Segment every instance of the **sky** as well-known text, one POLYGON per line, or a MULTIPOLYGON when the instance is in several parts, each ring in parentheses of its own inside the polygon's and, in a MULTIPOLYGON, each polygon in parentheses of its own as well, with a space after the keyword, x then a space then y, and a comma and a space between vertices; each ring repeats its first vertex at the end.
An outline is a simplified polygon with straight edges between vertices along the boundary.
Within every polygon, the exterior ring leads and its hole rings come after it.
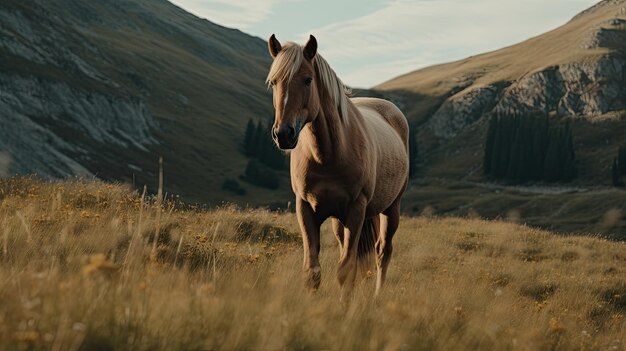
POLYGON ((357 0, 169 0, 175 4, 198 16, 227 27, 236 28, 265 40, 274 32, 280 42, 294 41, 304 44, 311 33, 318 41, 318 51, 328 62, 345 84, 354 87, 368 88, 405 73, 435 64, 452 61, 511 45, 555 28, 565 23, 579 12, 595 4, 596 0, 357 0))

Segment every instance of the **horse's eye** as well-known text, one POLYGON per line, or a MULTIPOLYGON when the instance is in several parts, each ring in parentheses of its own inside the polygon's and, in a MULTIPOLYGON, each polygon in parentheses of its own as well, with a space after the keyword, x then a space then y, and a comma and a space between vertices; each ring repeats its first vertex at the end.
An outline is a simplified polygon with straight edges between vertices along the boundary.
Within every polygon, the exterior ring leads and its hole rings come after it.
POLYGON ((274 87, 276 85, 276 81, 275 80, 271 80, 273 81, 270 81, 270 87, 274 87))
POLYGON ((305 80, 305 82, 304 82, 306 86, 310 86, 312 82, 312 78, 311 77, 307 77, 305 80))

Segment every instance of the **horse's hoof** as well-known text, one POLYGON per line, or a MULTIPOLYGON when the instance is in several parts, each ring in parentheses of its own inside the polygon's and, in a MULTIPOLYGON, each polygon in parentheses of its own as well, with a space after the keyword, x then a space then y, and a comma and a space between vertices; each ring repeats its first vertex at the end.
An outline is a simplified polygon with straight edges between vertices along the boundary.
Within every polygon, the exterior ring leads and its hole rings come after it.
POLYGON ((310 270, 306 279, 306 286, 309 290, 313 292, 317 291, 320 285, 321 281, 321 268, 317 267, 310 270))
POLYGON ((341 288, 340 300, 339 301, 342 306, 344 309, 344 311, 347 311, 351 305, 352 300, 354 297, 353 293, 353 289, 350 287, 345 287, 345 286, 341 288))

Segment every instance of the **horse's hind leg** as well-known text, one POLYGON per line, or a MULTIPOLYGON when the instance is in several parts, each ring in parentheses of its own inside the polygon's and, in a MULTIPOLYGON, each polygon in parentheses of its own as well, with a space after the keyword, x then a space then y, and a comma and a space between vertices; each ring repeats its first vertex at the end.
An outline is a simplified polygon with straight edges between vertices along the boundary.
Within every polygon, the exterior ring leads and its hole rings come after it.
POLYGON ((377 272, 376 295, 377 297, 380 293, 383 285, 385 281, 388 267, 393 251, 392 239, 399 225, 400 213, 400 196, 387 210, 380 214, 380 235, 376 246, 377 252, 377 272))
POLYGON ((365 212, 367 204, 367 200, 363 194, 355 202, 350 205, 343 222, 345 228, 342 249, 337 274, 341 289, 341 301, 347 303, 348 298, 351 297, 355 282, 357 267, 358 245, 365 218, 365 212))
POLYGON ((332 229, 335 236, 339 244, 339 248, 340 254, 341 255, 343 243, 344 235, 344 227, 340 220, 336 218, 332 218, 331 223, 332 221, 332 229))

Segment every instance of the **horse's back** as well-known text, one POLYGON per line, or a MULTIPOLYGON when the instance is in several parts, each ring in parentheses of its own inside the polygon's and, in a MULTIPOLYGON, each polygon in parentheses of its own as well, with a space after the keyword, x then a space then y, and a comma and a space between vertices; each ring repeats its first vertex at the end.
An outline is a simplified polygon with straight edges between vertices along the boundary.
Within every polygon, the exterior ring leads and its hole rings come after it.
POLYGON ((361 113, 368 134, 368 138, 373 150, 376 150, 375 156, 376 164, 375 186, 370 205, 369 211, 378 213, 387 209, 398 197, 404 191, 408 177, 408 122, 400 110, 393 104, 385 100, 369 98, 357 98, 352 100, 355 105, 361 113))
POLYGON ((382 99, 360 97, 358 98, 352 98, 351 100, 361 111, 361 108, 368 108, 377 112, 383 117, 386 121, 399 135, 408 149, 408 138, 409 128, 407 119, 398 107, 390 101, 382 99))

